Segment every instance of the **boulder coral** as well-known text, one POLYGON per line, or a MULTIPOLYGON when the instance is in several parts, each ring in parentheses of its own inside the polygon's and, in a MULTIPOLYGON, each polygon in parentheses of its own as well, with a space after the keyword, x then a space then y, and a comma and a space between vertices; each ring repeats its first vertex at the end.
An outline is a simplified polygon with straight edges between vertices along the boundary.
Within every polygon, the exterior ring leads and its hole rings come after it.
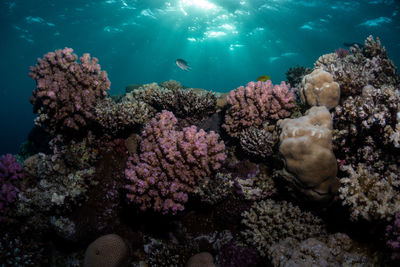
POLYGON ((279 152, 282 156, 285 163, 285 168, 279 172, 280 176, 288 182, 288 183, 311 199, 316 200, 321 200, 329 198, 337 192, 338 182, 336 177, 337 171, 337 165, 335 156, 332 151, 332 125, 330 113, 323 105, 322 107, 313 107, 307 111, 305 116, 295 119, 287 119, 279 121, 277 125, 281 128, 279 152))
POLYGON ((303 102, 311 106, 324 106, 330 109, 335 107, 339 104, 340 98, 340 87, 338 83, 333 80, 333 76, 329 73, 321 69, 315 69, 312 73, 305 76, 302 81, 302 85, 300 89, 300 95, 303 102))
POLYGON ((85 253, 84 263, 83 267, 122 267, 128 265, 129 253, 129 249, 127 245, 123 239, 119 235, 113 234, 108 234, 98 238, 89 245, 85 253))

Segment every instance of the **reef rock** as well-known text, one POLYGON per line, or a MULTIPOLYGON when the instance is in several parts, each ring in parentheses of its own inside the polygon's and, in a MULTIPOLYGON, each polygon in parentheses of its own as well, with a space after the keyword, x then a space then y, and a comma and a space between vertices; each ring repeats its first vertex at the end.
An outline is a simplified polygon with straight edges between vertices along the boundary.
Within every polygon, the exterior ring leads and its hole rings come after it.
POLYGON ((338 83, 333 80, 333 76, 329 73, 321 69, 315 69, 313 72, 303 77, 302 84, 300 91, 300 95, 303 102, 309 105, 314 106, 324 106, 330 109, 335 107, 339 104, 340 96, 340 87, 338 83))
POLYGON ((337 171, 337 165, 335 156, 332 150, 332 125, 330 113, 324 105, 320 107, 313 107, 307 111, 305 116, 295 119, 285 119, 278 122, 278 126, 281 128, 279 152, 283 157, 285 164, 285 168, 279 172, 279 176, 286 180, 290 185, 313 200, 324 200, 328 199, 337 192, 339 183, 336 177, 337 171))

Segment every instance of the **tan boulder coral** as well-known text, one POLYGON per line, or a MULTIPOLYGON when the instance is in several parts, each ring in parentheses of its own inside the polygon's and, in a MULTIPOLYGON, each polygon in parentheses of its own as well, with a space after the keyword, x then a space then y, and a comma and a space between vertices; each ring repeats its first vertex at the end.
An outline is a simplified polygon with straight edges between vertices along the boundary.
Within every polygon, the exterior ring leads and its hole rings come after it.
POLYGON ((212 255, 208 252, 203 252, 196 254, 189 258, 188 263, 187 261, 186 267, 216 267, 216 265, 214 263, 214 259, 212 255))
POLYGON ((123 239, 119 236, 115 234, 109 234, 100 237, 90 244, 87 249, 85 253, 84 263, 84 267, 118 267, 127 266, 129 258, 129 249, 127 245, 123 239))
POLYGON ((313 107, 306 112, 305 116, 294 119, 285 119, 277 122, 281 130, 279 152, 283 157, 285 164, 285 169, 278 171, 278 175, 287 181, 291 187, 296 189, 312 200, 327 200, 337 193, 339 183, 336 177, 337 171, 337 165, 335 156, 332 150, 332 128, 331 115, 325 106, 313 107))
POLYGON ((324 106, 330 109, 335 107, 339 104, 340 96, 340 87, 338 83, 333 80, 333 76, 329 73, 321 69, 315 69, 313 72, 303 77, 302 84, 300 91, 300 95, 303 102, 311 106, 324 106))

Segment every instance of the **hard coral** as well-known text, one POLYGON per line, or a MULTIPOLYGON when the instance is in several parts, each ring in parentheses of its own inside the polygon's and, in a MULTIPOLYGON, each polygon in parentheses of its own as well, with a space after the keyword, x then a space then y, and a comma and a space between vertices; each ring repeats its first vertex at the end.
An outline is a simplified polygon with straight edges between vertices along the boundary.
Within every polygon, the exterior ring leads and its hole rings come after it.
POLYGON ((188 194, 194 191, 205 178, 213 175, 221 166, 226 157, 224 152, 225 146, 223 142, 218 140, 220 136, 212 131, 208 134, 203 130, 199 130, 194 126, 183 128, 182 131, 177 130, 177 120, 172 112, 164 111, 156 115, 146 126, 142 135, 142 141, 140 145, 140 155, 129 158, 125 174, 128 180, 128 184, 126 187, 129 191, 127 195, 128 199, 133 202, 139 204, 142 210, 150 208, 156 211, 160 211, 165 214, 170 212, 174 214, 179 211, 184 209, 184 204, 188 199, 188 194))
POLYGON ((252 126, 257 128, 267 121, 270 120, 275 121, 290 116, 292 110, 295 106, 295 94, 290 90, 290 86, 283 82, 279 85, 273 85, 271 81, 269 80, 265 82, 260 82, 262 81, 248 83, 246 87, 241 86, 236 89, 231 91, 227 97, 227 101, 230 106, 226 112, 224 128, 232 137, 238 137, 242 131, 252 126))
POLYGON ((349 96, 340 105, 336 107, 333 113, 333 126, 334 124, 333 137, 334 151, 338 158, 348 164, 354 164, 361 163, 374 164, 379 160, 387 161, 386 156, 392 154, 397 154, 394 149, 400 148, 398 141, 400 117, 400 91, 389 85, 382 86, 381 88, 375 88, 370 85, 363 87, 361 95, 357 96, 349 96))
POLYGON ((305 116, 295 119, 287 119, 277 122, 282 131, 280 137, 280 145, 279 150, 285 162, 285 168, 280 172, 280 176, 295 188, 313 200, 318 200, 329 199, 337 192, 338 182, 336 178, 337 170, 337 165, 335 156, 332 151, 331 116, 325 106, 320 107, 313 107, 307 111, 305 116))
POLYGON ((110 86, 110 82, 105 71, 101 71, 97 58, 90 58, 90 54, 84 54, 80 59, 79 64, 76 60, 78 58, 71 48, 63 48, 65 49, 47 53, 35 66, 30 68, 31 72, 29 74, 36 82, 37 87, 34 91, 30 100, 33 105, 34 111, 38 116, 35 120, 36 124, 43 126, 51 133, 68 132, 74 132, 81 131, 87 127, 90 120, 94 120, 94 110, 96 102, 104 97, 110 86))
POLYGON ((390 220, 396 212, 400 212, 400 196, 397 191, 400 185, 399 174, 391 171, 387 171, 381 174, 373 172, 372 168, 370 168, 363 164, 359 164, 355 170, 349 165, 343 166, 342 169, 348 173, 348 177, 343 178, 340 180, 341 186, 339 190, 341 199, 343 200, 343 203, 349 207, 351 214, 351 220, 355 220, 362 219, 370 221, 383 219, 390 220))
POLYGON ((7 154, 0 157, 0 183, 1 187, 0 190, 0 222, 4 220, 9 214, 8 214, 13 204, 17 200, 17 196, 20 191, 19 187, 23 176, 23 169, 21 165, 17 162, 15 157, 11 154, 7 154))
POLYGON ((386 240, 386 244, 388 248, 392 251, 392 256, 390 257, 394 260, 396 260, 400 259, 400 214, 399 212, 395 214, 394 222, 386 227, 386 236, 385 234, 386 240))
POLYGON ((305 76, 302 81, 302 86, 300 89, 300 95, 303 102, 311 106, 324 106, 330 109, 335 107, 339 104, 340 96, 340 89, 339 84, 334 81, 331 74, 321 69, 315 69, 312 73, 305 76))
POLYGON ((243 213, 242 215, 243 219, 242 222, 246 228, 242 233, 247 243, 256 247, 260 254, 264 257, 268 252, 268 250, 271 245, 285 238, 290 237, 300 240, 304 240, 311 237, 318 237, 326 235, 326 230, 321 219, 309 212, 300 211, 300 208, 286 201, 277 202, 273 200, 265 200, 254 204, 250 210, 243 213))
POLYGON ((327 242, 324 242, 315 238, 310 238, 300 242, 292 238, 287 238, 275 244, 269 248, 269 255, 273 266, 338 266, 377 266, 377 264, 370 254, 368 250, 360 246, 354 241, 349 238, 346 234, 341 233, 337 233, 329 236, 327 242))
POLYGON ((127 266, 129 257, 129 249, 127 245, 123 239, 119 236, 115 234, 108 234, 98 238, 89 245, 86 251, 85 256, 84 263, 84 267, 120 267, 127 266))
POLYGON ((154 108, 159 111, 166 110, 173 112, 178 118, 184 118, 192 121, 199 120, 212 114, 216 111, 217 105, 216 107, 217 101, 215 93, 204 90, 188 89, 183 89, 179 83, 172 81, 161 83, 161 87, 156 83, 146 84, 133 91, 132 94, 135 99, 145 102, 154 108))
POLYGON ((111 98, 108 97, 98 102, 95 108, 96 117, 96 121, 100 124, 102 128, 105 133, 111 136, 115 136, 122 133, 130 131, 136 127, 137 128, 141 125, 147 123, 150 119, 155 114, 155 110, 151 106, 144 102, 134 99, 131 94, 127 94, 119 103, 114 102, 111 98))
POLYGON ((364 48, 362 49, 357 46, 351 48, 351 54, 344 57, 340 57, 335 53, 324 55, 320 57, 314 65, 314 68, 320 68, 332 74, 335 81, 339 83, 341 89, 341 93, 343 96, 356 95, 360 93, 363 87, 369 84, 378 88, 385 84, 399 85, 400 79, 396 72, 397 70, 392 61, 387 56, 385 48, 381 46, 379 37, 375 43, 374 37, 370 36, 364 41, 364 48))

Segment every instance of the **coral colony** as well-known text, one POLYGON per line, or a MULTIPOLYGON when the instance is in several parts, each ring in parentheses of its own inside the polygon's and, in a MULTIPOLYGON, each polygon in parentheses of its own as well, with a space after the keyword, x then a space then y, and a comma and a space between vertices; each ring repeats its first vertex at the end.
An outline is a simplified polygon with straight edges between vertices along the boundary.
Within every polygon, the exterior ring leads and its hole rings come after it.
POLYGON ((275 85, 270 80, 252 82, 224 94, 185 87, 175 81, 128 86, 125 95, 109 96, 110 82, 95 58, 85 53, 80 59, 69 47, 48 53, 33 66, 29 75, 37 82, 31 98, 36 124, 28 144, 16 156, 8 154, 0 157, 0 218, 3 234, 0 238, 0 262, 5 266, 209 266, 236 267, 267 266, 386 266, 399 264, 400 252, 400 78, 379 39, 369 36, 362 47, 354 44, 349 50, 338 49, 317 59, 313 69, 298 66, 288 69, 287 80, 275 85))

